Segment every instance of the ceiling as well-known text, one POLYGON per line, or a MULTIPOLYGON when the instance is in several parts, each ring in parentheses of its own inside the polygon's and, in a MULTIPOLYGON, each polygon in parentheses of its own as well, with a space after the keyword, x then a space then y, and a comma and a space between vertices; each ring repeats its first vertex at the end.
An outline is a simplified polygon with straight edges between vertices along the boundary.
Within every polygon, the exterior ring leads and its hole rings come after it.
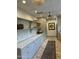
POLYGON ((22 9, 32 15, 36 17, 37 16, 39 15, 37 14, 35 14, 35 10, 43 12, 42 15, 48 15, 49 10, 53 16, 54 15, 60 16, 61 14, 61 0, 45 0, 44 4, 43 4, 39 6, 36 5, 32 3, 32 0, 26 0, 26 4, 24 4, 23 5, 22 0, 17 0, 17 7, 22 9))

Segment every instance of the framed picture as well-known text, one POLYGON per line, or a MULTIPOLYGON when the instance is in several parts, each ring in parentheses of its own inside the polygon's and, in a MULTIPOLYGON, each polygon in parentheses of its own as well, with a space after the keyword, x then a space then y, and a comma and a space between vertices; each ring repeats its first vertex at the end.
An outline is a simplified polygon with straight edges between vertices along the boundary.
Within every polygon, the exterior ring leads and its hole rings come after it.
POLYGON ((55 23, 53 21, 52 23, 48 23, 48 29, 51 30, 55 30, 55 23))
POLYGON ((17 24, 17 30, 20 30, 24 28, 23 24, 17 24))

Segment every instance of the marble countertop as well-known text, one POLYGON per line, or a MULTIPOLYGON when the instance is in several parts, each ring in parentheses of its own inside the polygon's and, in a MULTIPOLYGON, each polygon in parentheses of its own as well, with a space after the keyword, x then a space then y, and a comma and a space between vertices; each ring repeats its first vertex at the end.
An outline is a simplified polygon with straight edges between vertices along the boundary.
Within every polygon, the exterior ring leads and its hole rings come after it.
POLYGON ((21 48, 21 49, 29 44, 35 40, 37 40, 35 39, 39 37, 43 34, 39 34, 39 35, 34 36, 30 38, 17 43, 17 48, 21 48))

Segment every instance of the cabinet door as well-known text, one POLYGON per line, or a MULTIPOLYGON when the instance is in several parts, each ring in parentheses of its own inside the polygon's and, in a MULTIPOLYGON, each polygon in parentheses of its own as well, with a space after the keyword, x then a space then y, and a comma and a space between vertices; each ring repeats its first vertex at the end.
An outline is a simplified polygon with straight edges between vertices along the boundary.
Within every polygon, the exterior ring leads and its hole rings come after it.
POLYGON ((33 41, 32 43, 31 43, 28 45, 29 47, 30 58, 32 59, 33 55, 34 57, 35 51, 35 45, 33 41))
POLYGON ((22 59, 30 59, 30 57, 29 46, 25 47, 24 47, 21 52, 22 54, 22 59))

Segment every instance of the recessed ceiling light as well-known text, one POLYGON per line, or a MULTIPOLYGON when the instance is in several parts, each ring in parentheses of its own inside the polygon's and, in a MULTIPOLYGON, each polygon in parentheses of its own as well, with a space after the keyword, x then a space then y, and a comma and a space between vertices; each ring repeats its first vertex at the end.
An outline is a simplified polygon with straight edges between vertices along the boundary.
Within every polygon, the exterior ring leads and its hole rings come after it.
POLYGON ((24 0, 21 2, 24 4, 26 4, 26 1, 24 0))
POLYGON ((36 13, 39 11, 35 10, 35 14, 36 13))

